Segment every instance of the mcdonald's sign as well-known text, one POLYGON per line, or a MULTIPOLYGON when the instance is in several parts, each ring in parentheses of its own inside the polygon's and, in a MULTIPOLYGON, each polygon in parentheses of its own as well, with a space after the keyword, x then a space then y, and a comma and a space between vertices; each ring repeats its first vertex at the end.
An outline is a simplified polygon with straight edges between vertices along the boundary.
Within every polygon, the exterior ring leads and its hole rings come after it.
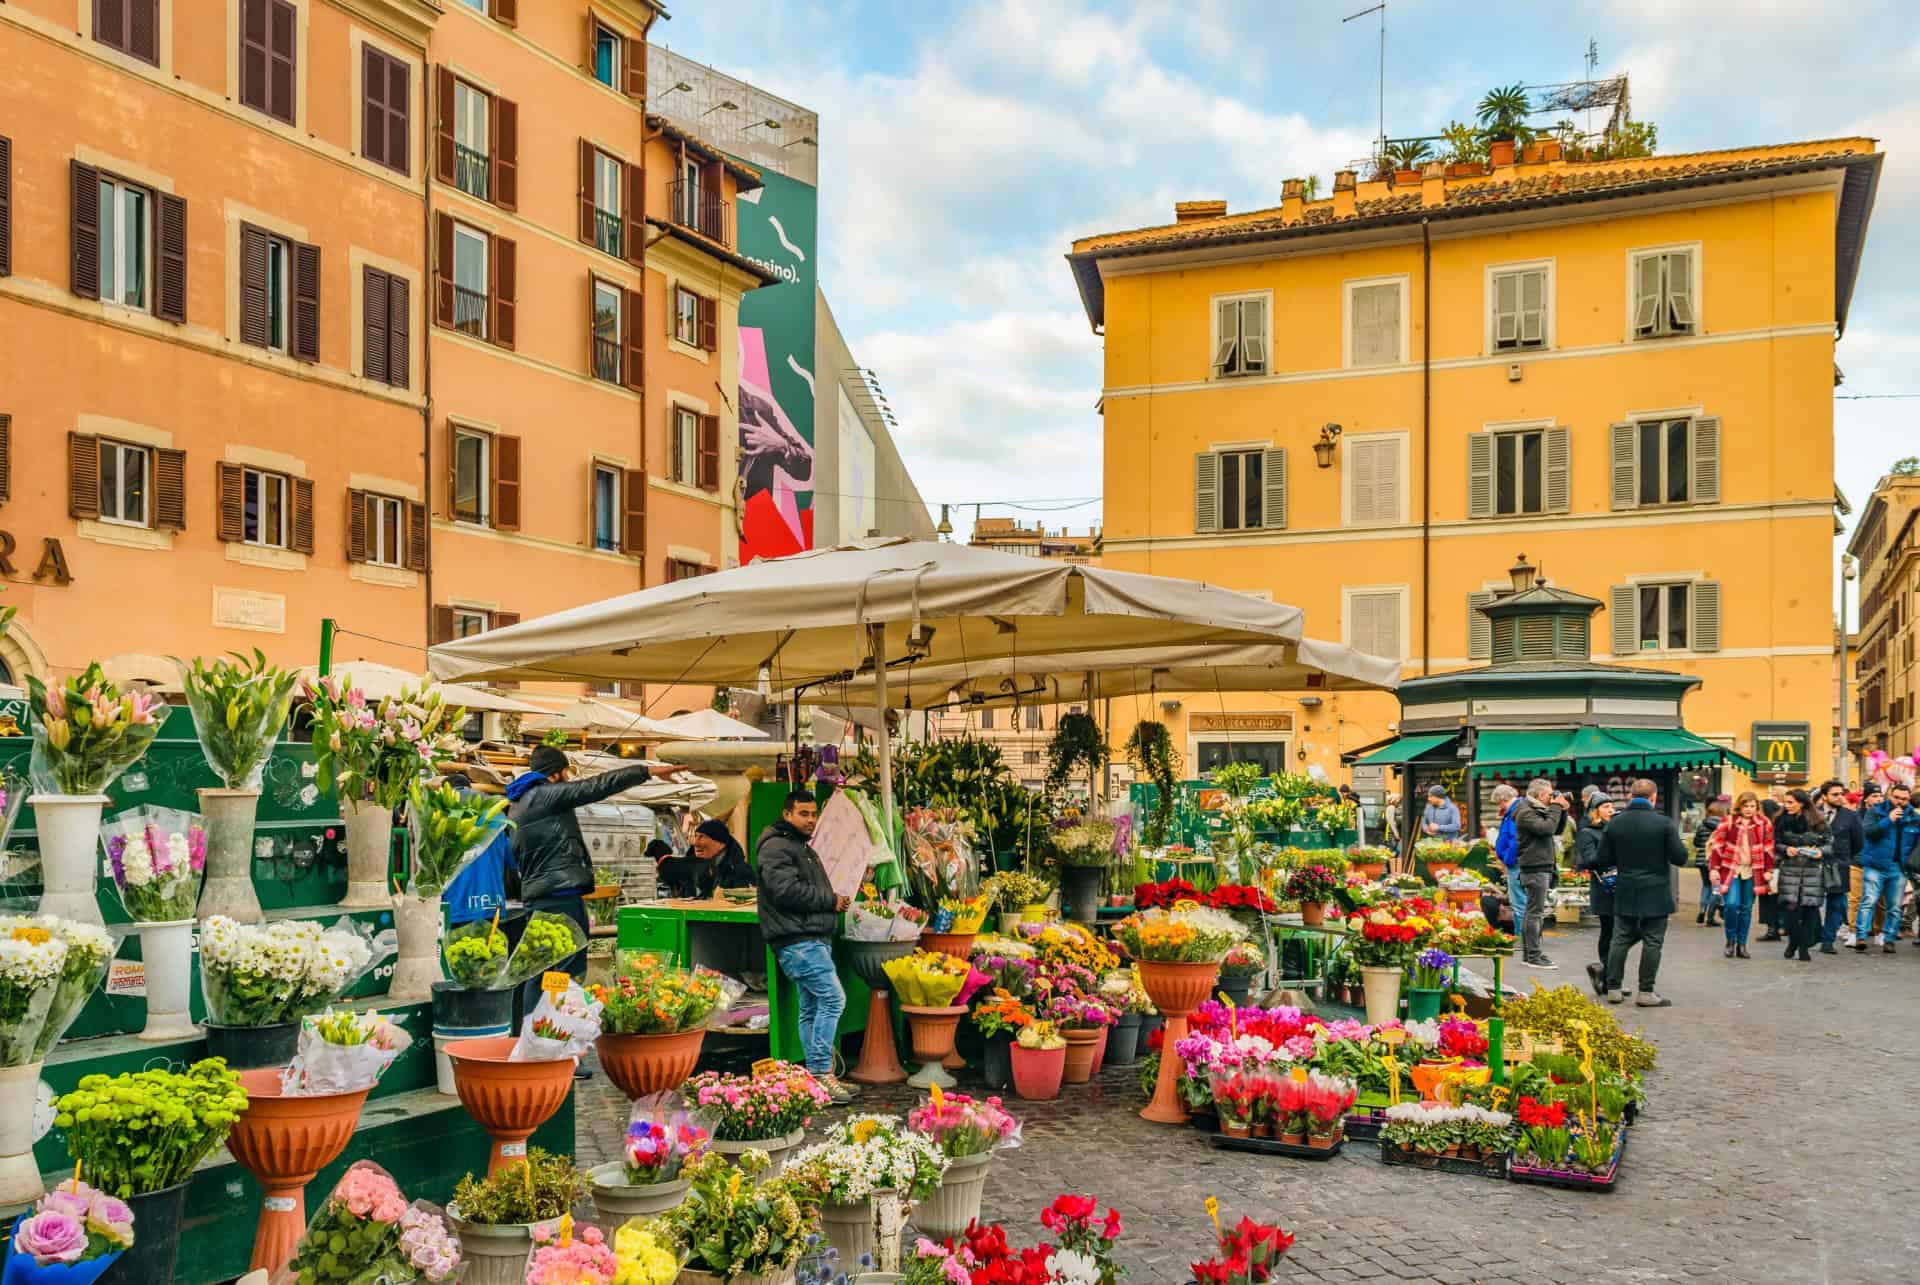
POLYGON ((1776 784, 1802 784, 1808 780, 1808 748, 1812 726, 1807 722, 1756 722, 1752 725, 1751 756, 1755 762, 1757 778, 1776 784))

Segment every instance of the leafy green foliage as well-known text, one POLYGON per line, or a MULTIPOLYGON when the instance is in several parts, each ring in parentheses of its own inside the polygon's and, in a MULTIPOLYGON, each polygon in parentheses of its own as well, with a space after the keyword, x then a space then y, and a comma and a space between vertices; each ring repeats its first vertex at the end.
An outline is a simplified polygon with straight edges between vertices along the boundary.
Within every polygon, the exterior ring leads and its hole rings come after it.
POLYGON ((686 1266, 727 1279, 752 1274, 772 1276, 798 1260, 818 1213, 818 1201, 809 1187, 783 1176, 761 1179, 769 1163, 765 1153, 755 1150, 743 1153, 732 1166, 725 1156, 712 1152, 682 1171, 691 1184, 683 1201, 658 1223, 688 1260, 686 1266))
POLYGON ((1434 158, 1431 143, 1423 139, 1406 139, 1389 142, 1385 150, 1386 159, 1397 169, 1414 169, 1434 158))
POLYGON ((410 787, 411 815, 416 838, 412 869, 414 894, 437 898, 465 864, 468 856, 489 841, 500 825, 509 801, 503 796, 465 795, 451 785, 427 786, 415 780, 410 787))
MULTIPOLYGON (((904 742, 895 749, 894 764, 896 798, 899 809, 951 807, 957 809, 972 827, 976 847, 987 845, 993 852, 1028 851, 1033 834, 1045 835, 1046 815, 1034 794, 1018 783, 996 743, 972 736, 934 742, 904 742)), ((877 778, 877 767, 864 768, 867 779, 877 778)), ((857 758, 847 770, 850 778, 862 763, 857 758)))
POLYGON ((1141 842, 1148 847, 1162 847, 1168 843, 1179 800, 1181 756, 1174 748, 1166 727, 1158 721, 1142 719, 1133 730, 1124 748, 1127 759, 1136 769, 1150 779, 1156 790, 1156 797, 1152 811, 1142 827, 1141 842))
POLYGON ((563 749, 569 744, 569 736, 566 731, 557 727, 546 729, 540 740, 541 745, 553 748, 563 749))
POLYGON ((590 1180, 570 1159, 532 1146, 523 1165, 509 1165, 482 1181, 469 1172, 456 1186, 453 1198, 462 1220, 478 1224, 499 1226, 527 1224, 560 1217, 582 1202, 590 1193, 590 1180))
POLYGON ((262 770, 288 717, 295 680, 293 673, 268 664, 263 652, 256 648, 250 658, 239 652, 230 653, 234 659, 216 658, 210 665, 198 656, 189 664, 175 660, 182 670, 184 691, 205 757, 230 789, 257 788, 262 770))
POLYGON ((1096 771, 1107 762, 1107 749, 1103 733, 1095 720, 1086 713, 1069 713, 1062 716, 1048 746, 1047 792, 1052 795, 1063 789, 1075 770, 1083 767, 1089 771, 1096 771))
POLYGON ((1526 118, 1532 110, 1532 105, 1522 85, 1516 83, 1489 90, 1480 101, 1477 108, 1478 121, 1483 131, 1490 137, 1510 137, 1520 143, 1531 142, 1536 132, 1527 124, 1526 118))

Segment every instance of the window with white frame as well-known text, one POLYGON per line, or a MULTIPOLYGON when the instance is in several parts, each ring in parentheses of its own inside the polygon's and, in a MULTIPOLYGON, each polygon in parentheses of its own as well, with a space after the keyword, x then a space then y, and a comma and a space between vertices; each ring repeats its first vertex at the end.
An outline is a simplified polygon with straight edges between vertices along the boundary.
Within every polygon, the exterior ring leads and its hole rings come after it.
POLYGON ((1403 361, 1403 327, 1404 283, 1398 279, 1388 281, 1350 283, 1347 288, 1348 355, 1351 368, 1398 364, 1403 361))
POLYGON ((1469 437, 1469 516, 1476 518, 1509 517, 1569 512, 1570 506, 1570 431, 1563 427, 1546 425, 1487 431, 1469 437))
POLYGON ((1031 730, 1043 730, 1043 709, 1037 705, 1028 705, 1025 711, 1026 729, 1031 730))
POLYGON ((1268 294, 1215 299, 1213 371, 1216 377, 1225 378, 1266 374, 1269 370, 1268 294))
POLYGON ((1618 509, 1670 505, 1716 503, 1720 500, 1720 422, 1717 417, 1696 415, 1659 415, 1611 424, 1610 446, 1612 507, 1618 509))
POLYGON ((674 291, 673 337, 679 342, 698 347, 700 340, 699 326, 700 298, 696 293, 677 285, 674 291))
POLYGON ((249 468, 242 471, 242 525, 243 541, 248 544, 273 548, 287 548, 289 541, 289 481, 284 475, 249 468))
POLYGON ((593 281, 593 370, 595 378, 612 383, 623 383, 623 361, 621 347, 622 289, 614 284, 595 277, 593 281))
POLYGON ((1402 634, 1404 590, 1397 588, 1348 590, 1345 595, 1347 645, 1363 653, 1395 660, 1403 660, 1405 643, 1402 634))
POLYGON ((152 521, 150 502, 152 451, 147 447, 103 440, 99 446, 100 517, 104 521, 123 525, 150 526, 152 521))
POLYGON ((490 133, 491 95, 456 79, 454 83, 454 184, 459 190, 483 200, 490 199, 490 133))
POLYGON ((690 486, 698 486, 699 415, 697 411, 684 407, 675 407, 672 415, 673 435, 671 458, 672 480, 690 486))
POLYGON ((595 150, 594 158, 595 245, 601 250, 616 257, 622 255, 621 189, 626 167, 622 162, 604 152, 595 150))
POLYGON ((594 64, 593 71, 595 79, 606 86, 618 88, 623 64, 622 55, 622 37, 597 21, 593 26, 594 46, 594 64))
POLYGON ((1667 584, 1644 584, 1637 586, 1637 636, 1639 650, 1684 650, 1689 648, 1692 583, 1671 583, 1667 584))
POLYGON ((1542 265, 1500 270, 1491 273, 1490 286, 1492 313, 1492 347, 1494 351, 1513 351, 1546 347, 1548 343, 1548 269, 1542 265))
POLYGON ((268 236, 264 238, 266 251, 267 347, 281 353, 288 352, 289 336, 291 261, 291 245, 285 237, 268 236))
POLYGON ((1398 433, 1349 437, 1343 445, 1345 458, 1344 472, 1347 485, 1347 520, 1354 525, 1394 524, 1403 520, 1401 499, 1403 475, 1402 456, 1405 438, 1398 433))
POLYGON ((481 338, 487 338, 490 240, 487 234, 457 223, 453 227, 454 251, 454 328, 481 338))
POLYGON ((1695 253, 1690 249, 1635 252, 1631 258, 1632 300, 1632 334, 1638 339, 1696 334, 1695 253))
POLYGON ((1204 532, 1283 528, 1286 524, 1286 451, 1282 448, 1224 449, 1198 453, 1195 458, 1195 532, 1204 532))
POLYGON ((484 610, 454 606, 452 611, 453 637, 457 639, 470 637, 487 632, 491 628, 492 612, 484 610))
POLYGON ((491 480, 491 440, 489 435, 480 432, 456 431, 454 438, 454 493, 452 510, 455 520, 484 525, 489 519, 491 480))
POLYGON ((404 559, 404 503, 398 498, 368 493, 365 497, 365 526, 367 534, 367 562, 379 566, 400 567, 404 559))
POLYGON ((149 308, 150 248, 152 244, 150 192, 117 179, 99 178, 99 255, 100 299, 144 311, 149 308))
POLYGON ((618 551, 620 547, 621 501, 621 471, 611 466, 596 464, 593 471, 593 495, 594 547, 601 550, 618 551))

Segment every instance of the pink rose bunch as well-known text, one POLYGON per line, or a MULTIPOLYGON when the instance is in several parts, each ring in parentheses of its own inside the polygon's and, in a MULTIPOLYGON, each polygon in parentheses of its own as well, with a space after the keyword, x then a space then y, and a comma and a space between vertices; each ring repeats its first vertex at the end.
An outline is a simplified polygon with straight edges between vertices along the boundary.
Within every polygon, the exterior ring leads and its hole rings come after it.
POLYGON ((345 1175, 335 1190, 334 1199, 344 1205, 355 1217, 389 1224, 398 1221, 406 1211, 407 1205, 392 1178, 377 1168, 356 1166, 345 1175))
POLYGON ((533 1231, 534 1251, 528 1263, 525 1279, 527 1285, 609 1285, 618 1270, 618 1261, 612 1248, 606 1245, 603 1233, 592 1225, 580 1226, 569 1243, 562 1244, 558 1232, 550 1225, 537 1225, 533 1231))
POLYGON ((41 1198, 31 1215, 20 1220, 14 1231, 15 1252, 33 1257, 38 1266, 88 1262, 131 1246, 134 1240, 133 1215, 126 1203, 71 1177, 41 1198))

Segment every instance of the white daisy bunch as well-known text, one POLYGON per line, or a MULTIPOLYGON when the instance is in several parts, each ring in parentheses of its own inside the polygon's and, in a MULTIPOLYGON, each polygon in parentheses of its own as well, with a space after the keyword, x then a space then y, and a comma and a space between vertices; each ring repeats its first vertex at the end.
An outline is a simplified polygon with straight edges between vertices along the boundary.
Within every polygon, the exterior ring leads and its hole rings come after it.
POLYGON ((364 936, 342 929, 326 929, 310 921, 281 920, 265 925, 243 925, 223 916, 211 916, 201 926, 202 979, 211 1019, 225 1025, 256 1026, 291 1021, 328 1003, 364 972, 372 957, 364 936))
POLYGON ((930 1139, 902 1128, 899 1116, 865 1115, 851 1118, 831 1130, 826 1141, 800 1151, 788 1167, 824 1192, 827 1203, 853 1204, 867 1199, 879 1190, 896 1190, 907 1200, 922 1201, 936 1189, 949 1162, 930 1139))
POLYGON ((32 1062, 66 961, 67 947, 64 941, 32 923, 20 923, 0 934, 0 1066, 21 1066, 32 1062))
POLYGON ((54 981, 61 974, 67 955, 67 946, 65 942, 47 933, 29 928, 14 929, 0 939, 0 984, 10 988, 31 990, 54 981))
POLYGON ((49 915, 38 915, 29 920, 30 926, 46 932, 65 946, 65 956, 48 1010, 46 1020, 35 1043, 34 1059, 43 1059, 77 1018, 88 999, 104 978, 117 946, 114 937, 101 926, 49 915))

